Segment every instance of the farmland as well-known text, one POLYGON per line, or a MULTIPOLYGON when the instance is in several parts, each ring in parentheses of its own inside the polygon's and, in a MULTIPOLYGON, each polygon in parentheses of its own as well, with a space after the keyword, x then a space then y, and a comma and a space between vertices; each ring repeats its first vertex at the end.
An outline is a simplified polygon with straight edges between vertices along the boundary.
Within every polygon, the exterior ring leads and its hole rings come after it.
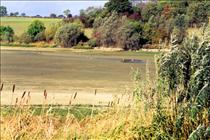
POLYGON ((43 18, 36 18, 20 17, 1 17, 1 25, 4 26, 10 26, 14 29, 15 33, 15 34, 19 36, 20 35, 25 31, 26 31, 28 26, 30 25, 33 20, 39 20, 43 22, 45 22, 43 23, 47 26, 46 27, 53 23, 57 23, 57 22, 61 21, 61 19, 57 19, 43 18))

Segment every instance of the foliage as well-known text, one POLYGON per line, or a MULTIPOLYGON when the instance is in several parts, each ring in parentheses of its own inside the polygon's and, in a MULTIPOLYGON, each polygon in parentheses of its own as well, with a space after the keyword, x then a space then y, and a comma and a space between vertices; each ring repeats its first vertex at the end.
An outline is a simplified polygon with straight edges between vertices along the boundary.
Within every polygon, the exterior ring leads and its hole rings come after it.
POLYGON ((67 9, 63 11, 64 14, 67 18, 71 13, 72 12, 68 9, 67 9))
POLYGON ((94 27, 95 28, 94 33, 96 40, 99 44, 100 45, 106 46, 119 47, 125 49, 137 49, 141 48, 142 45, 146 43, 146 40, 143 38, 142 33, 142 27, 140 23, 138 22, 129 20, 126 16, 120 17, 118 17, 117 13, 113 12, 111 16, 103 18, 98 18, 95 20, 94 27))
POLYGON ((174 117, 176 123, 174 124, 176 129, 175 133, 180 134, 176 137, 187 135, 186 134, 192 133, 190 137, 193 139, 205 139, 207 138, 206 134, 209 128, 207 127, 209 122, 209 115, 210 115, 208 110, 210 106, 209 102, 210 98, 210 73, 209 69, 210 65, 210 47, 209 40, 203 40, 203 41, 196 37, 194 37, 185 40, 182 45, 177 45, 176 38, 172 42, 174 45, 170 53, 164 55, 160 60, 160 66, 159 73, 162 78, 168 82, 169 95, 174 105, 173 117, 174 117), (186 127, 186 123, 190 129, 185 130, 180 128, 186 127), (201 130, 203 132, 197 132, 201 130))
POLYGON ((21 43, 28 44, 32 42, 33 41, 30 35, 26 32, 22 34, 21 35, 19 38, 19 42, 21 43))
POLYGON ((32 22, 29 26, 27 30, 27 34, 31 37, 32 41, 37 41, 35 39, 37 35, 38 34, 44 31, 45 29, 44 23, 38 20, 36 20, 32 22))
POLYGON ((117 45, 123 46, 123 49, 128 50, 136 50, 140 48, 141 46, 142 45, 146 43, 147 41, 148 40, 144 39, 142 35, 143 33, 142 25, 138 22, 134 21, 129 21, 129 20, 127 21, 119 27, 117 34, 118 40, 117 42, 120 43, 117 45))
POLYGON ((88 41, 88 46, 90 46, 92 48, 99 46, 98 45, 96 40, 91 39, 91 40, 88 41))
POLYGON ((64 47, 72 47, 76 45, 81 41, 86 41, 88 40, 81 28, 81 26, 77 24, 67 24, 62 26, 56 31, 55 38, 55 42, 61 46, 64 47))
POLYGON ((99 17, 102 11, 102 10, 101 8, 89 7, 85 10, 81 10, 80 13, 80 17, 79 17, 81 21, 84 25, 85 28, 93 27, 94 20, 98 17, 99 17))
POLYGON ((51 18, 56 18, 58 16, 56 14, 52 13, 50 15, 51 18))
POLYGON ((133 13, 132 4, 129 0, 111 0, 105 4, 105 7, 107 11, 108 12, 112 13, 110 12, 125 13, 133 13))
POLYGON ((56 23, 52 23, 54 24, 51 24, 46 28, 44 32, 46 40, 46 41, 50 41, 53 40, 54 37, 56 32, 60 25, 56 23))
POLYGON ((7 8, 4 6, 0 6, 0 17, 6 16, 7 14, 7 8))
POLYGON ((199 2, 197 3, 193 3, 189 6, 188 10, 189 20, 191 26, 196 25, 199 27, 203 25, 201 24, 205 24, 209 22, 208 16, 208 12, 210 7, 210 5, 206 4, 208 3, 203 2, 199 2))
POLYGON ((46 40, 45 33, 43 30, 42 32, 40 32, 35 36, 34 41, 45 41, 46 40))
POLYGON ((13 42, 14 38, 14 30, 9 26, 0 26, 0 42, 1 40, 9 42, 13 42))

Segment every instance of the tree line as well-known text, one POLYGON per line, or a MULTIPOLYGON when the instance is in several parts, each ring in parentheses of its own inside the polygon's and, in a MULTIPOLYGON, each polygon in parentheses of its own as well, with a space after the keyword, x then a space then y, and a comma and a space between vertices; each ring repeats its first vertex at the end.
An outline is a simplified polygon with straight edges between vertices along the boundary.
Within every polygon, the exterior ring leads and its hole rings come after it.
MULTIPOLYGON (((143 47, 148 48, 155 47, 159 44, 169 44, 172 35, 177 37, 176 43, 181 43, 187 34, 187 29, 190 27, 196 27, 198 28, 208 24, 209 20, 210 6, 210 2, 204 0, 198 1, 182 0, 184 1, 152 1, 136 3, 128 0, 110 0, 105 4, 103 8, 90 7, 84 10, 81 10, 79 16, 72 16, 71 12, 67 8, 64 12, 65 17, 62 21, 47 28, 39 20, 32 23, 24 34, 20 36, 20 42, 27 43, 38 41, 54 41, 58 46, 65 47, 72 47, 79 44, 86 44, 92 47, 119 47, 126 50, 136 50, 143 47), (93 33, 91 38, 87 38, 84 34, 84 28, 93 28, 93 33), (36 32, 32 35, 29 31, 33 27, 36 32)), ((57 16, 51 13, 51 17, 55 17, 57 16)))

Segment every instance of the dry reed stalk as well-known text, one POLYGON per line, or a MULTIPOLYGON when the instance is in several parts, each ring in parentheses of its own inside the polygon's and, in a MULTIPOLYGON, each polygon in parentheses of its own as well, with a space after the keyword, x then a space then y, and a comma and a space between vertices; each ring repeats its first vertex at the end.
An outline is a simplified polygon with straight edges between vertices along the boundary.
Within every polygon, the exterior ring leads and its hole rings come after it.
POLYGON ((108 103, 108 108, 110 105, 110 100, 108 103))
POLYGON ((18 98, 16 98, 15 105, 19 104, 18 103, 18 98))
POLYGON ((97 93, 97 89, 95 89, 95 94, 94 92, 95 96, 97 93))
POLYGON ((44 97, 46 101, 47 98, 47 92, 45 88, 44 93, 44 97))
POLYGON ((118 98, 117 103, 118 105, 120 102, 120 98, 118 98))
POLYGON ((76 100, 77 92, 75 92, 74 96, 74 100, 75 98, 76 100))
POLYGON ((14 93, 15 89, 15 84, 13 84, 12 92, 14 93))
POLYGON ((30 90, 28 93, 28 98, 30 99, 31 98, 30 94, 30 90))
POLYGON ((0 92, 4 89, 3 88, 4 84, 2 83, 1 85, 0 92))
POLYGON ((26 91, 24 91, 22 95, 21 99, 23 99, 26 93, 26 91))

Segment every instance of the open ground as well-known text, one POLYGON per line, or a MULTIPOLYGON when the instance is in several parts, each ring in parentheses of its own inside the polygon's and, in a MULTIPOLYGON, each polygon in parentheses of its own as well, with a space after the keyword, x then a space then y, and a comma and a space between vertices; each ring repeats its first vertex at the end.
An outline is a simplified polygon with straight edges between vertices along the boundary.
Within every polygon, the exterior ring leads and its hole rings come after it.
MULTIPOLYGON (((75 51, 71 49, 70 50, 61 48, 33 48, 1 47, 1 72, 2 70, 1 82, 4 83, 4 88, 2 94, 2 104, 14 104, 16 97, 21 96, 24 91, 30 91, 32 97, 31 104, 43 104, 43 91, 47 90, 49 97, 50 104, 68 104, 70 99, 77 91, 78 96, 74 103, 75 104, 106 104, 113 99, 115 95, 120 95, 128 93, 131 93, 132 81, 132 70, 139 69, 144 76, 145 74, 146 66, 150 73, 152 78, 155 73, 154 57, 156 53, 152 52, 108 52, 92 50, 75 51), (123 63, 125 59, 143 60, 137 63, 123 63), (14 83, 16 86, 15 93, 12 102, 12 87, 14 83), (97 92, 97 96, 94 96, 95 92, 97 92)), ((141 79, 145 79, 143 75, 141 79)))

